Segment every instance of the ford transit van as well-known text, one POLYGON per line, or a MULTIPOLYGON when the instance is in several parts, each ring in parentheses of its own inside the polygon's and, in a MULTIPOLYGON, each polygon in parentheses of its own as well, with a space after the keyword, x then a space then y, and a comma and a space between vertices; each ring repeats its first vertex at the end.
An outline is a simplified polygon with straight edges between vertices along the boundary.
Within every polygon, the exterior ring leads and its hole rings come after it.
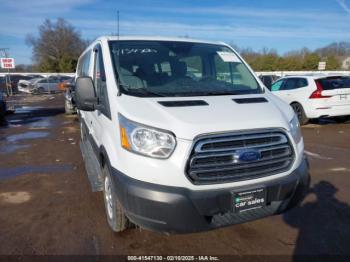
POLYGON ((84 51, 79 60, 76 75, 76 102, 81 122, 81 148, 87 172, 93 191, 103 191, 107 220, 112 230, 119 232, 134 224, 142 228, 171 233, 184 233, 204 231, 249 221, 284 212, 296 205, 302 200, 309 186, 308 164, 304 154, 304 145, 297 117, 290 106, 270 93, 238 53, 227 44, 181 38, 141 37, 101 37, 96 40, 84 51))

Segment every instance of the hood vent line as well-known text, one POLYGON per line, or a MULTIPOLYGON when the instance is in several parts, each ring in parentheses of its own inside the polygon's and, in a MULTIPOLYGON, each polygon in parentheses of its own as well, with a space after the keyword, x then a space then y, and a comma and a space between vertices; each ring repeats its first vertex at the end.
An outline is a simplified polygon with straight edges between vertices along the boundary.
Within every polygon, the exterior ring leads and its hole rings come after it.
POLYGON ((197 106, 206 106, 210 105, 205 101, 201 100, 185 100, 181 101, 158 101, 158 103, 166 107, 180 107, 197 106))
POLYGON ((247 98, 231 99, 235 102, 239 104, 243 104, 260 103, 266 103, 269 101, 266 98, 262 97, 255 97, 253 98, 247 98))

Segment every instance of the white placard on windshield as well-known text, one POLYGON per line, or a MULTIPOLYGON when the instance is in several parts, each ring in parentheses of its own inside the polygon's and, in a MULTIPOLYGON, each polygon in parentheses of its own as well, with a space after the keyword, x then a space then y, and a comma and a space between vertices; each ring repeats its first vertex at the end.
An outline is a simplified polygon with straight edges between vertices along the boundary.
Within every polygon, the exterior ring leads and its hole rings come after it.
POLYGON ((220 57, 224 62, 228 62, 241 63, 241 61, 237 56, 235 53, 231 52, 217 51, 217 52, 220 57))

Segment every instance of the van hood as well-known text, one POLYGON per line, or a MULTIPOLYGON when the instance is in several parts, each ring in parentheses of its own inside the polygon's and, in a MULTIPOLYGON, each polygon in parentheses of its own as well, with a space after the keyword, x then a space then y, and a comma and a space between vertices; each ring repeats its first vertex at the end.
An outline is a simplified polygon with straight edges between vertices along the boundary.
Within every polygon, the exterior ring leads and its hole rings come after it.
POLYGON ((253 129, 266 128, 282 128, 289 130, 289 122, 292 118, 294 113, 290 106, 267 91, 265 94, 244 96, 225 96, 193 97, 143 98, 124 95, 120 96, 119 111, 124 116, 130 120, 146 125, 170 131, 178 138, 188 140, 192 140, 199 135, 218 132, 224 132, 253 129), (194 101, 204 101, 209 105, 175 106, 165 106, 158 102, 171 101, 194 101), (265 98, 267 102, 236 103, 233 99, 248 98, 255 97, 265 98))

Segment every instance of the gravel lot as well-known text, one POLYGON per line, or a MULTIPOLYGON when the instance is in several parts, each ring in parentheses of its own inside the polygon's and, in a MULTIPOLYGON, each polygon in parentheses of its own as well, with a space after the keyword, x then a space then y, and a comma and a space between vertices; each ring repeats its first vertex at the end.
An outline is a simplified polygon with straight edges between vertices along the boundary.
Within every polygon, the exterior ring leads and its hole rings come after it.
POLYGON ((340 124, 330 121, 324 121, 307 125, 302 130, 311 166, 312 188, 309 194, 301 206, 285 214, 209 232, 185 235, 167 235, 134 228, 120 234, 113 233, 109 228, 106 221, 102 193, 92 193, 86 174, 79 147, 80 132, 77 117, 64 115, 63 96, 59 94, 51 96, 19 96, 19 108, 14 115, 8 116, 8 126, 0 128, 0 254, 100 254, 179 255, 183 254, 194 255, 228 255, 263 254, 267 255, 318 254, 350 254, 350 123, 340 124))

